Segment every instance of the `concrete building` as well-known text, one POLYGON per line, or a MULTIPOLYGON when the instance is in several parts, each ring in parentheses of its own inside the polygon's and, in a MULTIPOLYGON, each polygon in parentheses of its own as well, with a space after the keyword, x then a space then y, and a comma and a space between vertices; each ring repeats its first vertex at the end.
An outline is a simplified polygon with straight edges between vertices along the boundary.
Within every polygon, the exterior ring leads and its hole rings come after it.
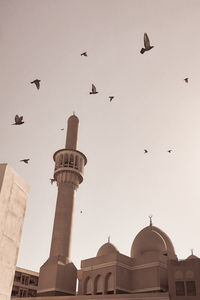
POLYGON ((39 273, 29 270, 17 267, 16 267, 13 285, 11 297, 19 298, 30 297, 36 297, 37 292, 38 284, 39 273))
POLYGON ((19 247, 24 219, 26 204, 29 188, 23 179, 7 164, 0 164, 0 268, 1 272, 0 281, 0 300, 8 300, 10 299, 13 282, 18 254, 19 247))
POLYGON ((134 239, 130 251, 130 257, 119 252, 117 248, 109 241, 100 247, 95 257, 87 259, 81 261, 81 268, 77 271, 70 259, 70 254, 71 236, 73 212, 73 204, 75 195, 75 191, 83 179, 83 172, 86 161, 86 157, 80 152, 76 150, 78 131, 78 118, 74 115, 69 118, 66 145, 65 149, 59 150, 54 154, 55 166, 54 178, 57 182, 58 188, 58 192, 51 247, 49 258, 40 269, 38 293, 38 300, 58 300, 61 295, 61 300, 93 300, 97 299, 108 300, 183 300, 200 299, 200 259, 193 254, 183 261, 179 261, 176 255, 172 242, 166 233, 157 227, 153 226, 151 216, 149 225, 140 231, 134 239), (75 286, 78 279, 78 287, 75 286))

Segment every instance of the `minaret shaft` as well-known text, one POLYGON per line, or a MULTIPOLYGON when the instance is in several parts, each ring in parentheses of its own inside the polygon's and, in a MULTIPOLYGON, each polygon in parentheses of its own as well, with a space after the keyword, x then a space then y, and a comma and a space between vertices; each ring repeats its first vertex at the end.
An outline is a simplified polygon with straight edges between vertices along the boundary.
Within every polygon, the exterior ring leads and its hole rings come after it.
POLYGON ((54 296, 75 295, 76 293, 77 270, 73 263, 70 260, 70 253, 72 233, 72 228, 74 204, 76 190, 81 182, 83 181, 83 177, 84 167, 87 161, 85 155, 79 151, 76 150, 77 148, 78 128, 79 122, 78 118, 73 114, 68 120, 68 127, 65 148, 60 150, 56 151, 53 158, 55 162, 54 178, 57 183, 58 189, 56 208, 54 222, 51 245, 50 254, 49 259, 41 266, 40 271, 37 297, 38 296, 54 296))
POLYGON ((59 184, 56 208, 52 238, 50 254, 50 257, 65 257, 70 259, 71 238, 72 234, 72 225, 74 205, 75 195, 75 189, 73 185, 69 183, 64 182, 59 184))

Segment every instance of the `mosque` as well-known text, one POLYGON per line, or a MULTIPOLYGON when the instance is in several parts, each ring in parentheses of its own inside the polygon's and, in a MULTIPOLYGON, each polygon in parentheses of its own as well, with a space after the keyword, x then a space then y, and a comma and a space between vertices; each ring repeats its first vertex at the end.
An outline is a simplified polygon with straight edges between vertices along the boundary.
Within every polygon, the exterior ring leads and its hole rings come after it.
POLYGON ((57 151, 54 155, 55 166, 54 177, 58 187, 58 192, 51 246, 49 257, 45 263, 40 268, 38 289, 37 294, 38 300, 70 300, 74 299, 78 300, 113 299, 123 300, 128 299, 140 300, 144 299, 155 300, 200 299, 200 259, 192 253, 186 260, 178 260, 171 240, 164 231, 152 225, 152 220, 150 217, 150 224, 139 232, 133 241, 129 256, 120 253, 114 245, 109 241, 100 247, 95 257, 87 259, 81 261, 81 266, 78 271, 70 258, 70 252, 72 233, 72 226, 73 210, 76 191, 79 185, 83 180, 84 168, 87 162, 87 158, 84 154, 77 150, 77 142, 79 121, 76 115, 72 115, 68 120, 68 128, 65 148, 57 151))

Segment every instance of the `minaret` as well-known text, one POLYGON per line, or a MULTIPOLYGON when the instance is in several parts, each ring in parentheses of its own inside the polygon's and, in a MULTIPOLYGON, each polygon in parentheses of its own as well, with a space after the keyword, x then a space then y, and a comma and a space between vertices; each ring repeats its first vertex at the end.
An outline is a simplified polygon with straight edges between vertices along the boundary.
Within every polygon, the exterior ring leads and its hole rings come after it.
POLYGON ((66 145, 64 149, 56 151, 53 157, 55 162, 54 178, 57 183, 58 189, 57 201, 56 208, 49 260, 45 262, 40 269, 38 292, 36 296, 74 295, 76 292, 76 288, 77 272, 76 268, 70 259, 70 254, 72 231, 72 224, 74 204, 75 196, 75 192, 79 185, 83 180, 83 175, 84 167, 87 161, 87 160, 84 154, 76 150, 77 146, 78 131, 79 119, 73 114, 68 120, 68 125, 66 141, 66 145))

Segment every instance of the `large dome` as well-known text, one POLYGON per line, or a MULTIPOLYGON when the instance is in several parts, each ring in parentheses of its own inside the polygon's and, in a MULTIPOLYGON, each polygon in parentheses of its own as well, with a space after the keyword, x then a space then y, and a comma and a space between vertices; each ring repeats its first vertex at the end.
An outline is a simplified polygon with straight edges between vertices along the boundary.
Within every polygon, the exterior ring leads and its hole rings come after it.
POLYGON ((107 255, 113 253, 120 252, 117 249, 112 243, 108 242, 106 243, 100 247, 97 253, 97 257, 100 256, 107 255))
POLYGON ((145 253, 155 251, 153 252, 158 252, 167 256, 171 259, 176 257, 173 245, 170 239, 163 231, 156 227, 151 225, 147 227, 146 227, 138 233, 133 242, 131 249, 131 257, 136 257, 144 254, 145 253))

